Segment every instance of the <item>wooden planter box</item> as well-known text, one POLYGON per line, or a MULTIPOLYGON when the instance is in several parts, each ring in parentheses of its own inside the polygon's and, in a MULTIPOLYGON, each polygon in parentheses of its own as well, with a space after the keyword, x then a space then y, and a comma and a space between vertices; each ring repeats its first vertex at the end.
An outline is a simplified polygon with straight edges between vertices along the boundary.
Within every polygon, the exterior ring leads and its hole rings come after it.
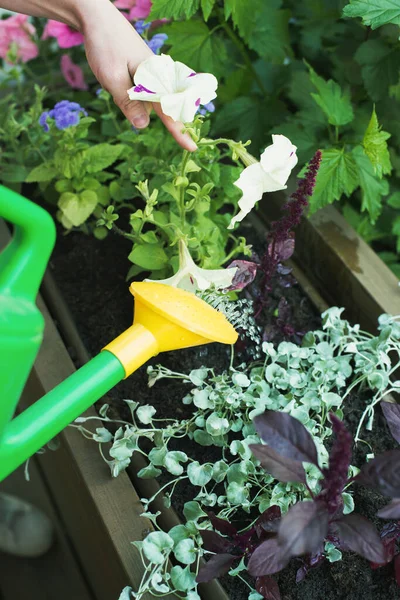
MULTIPOLYGON (((151 528, 150 522, 140 516, 142 508, 138 497, 152 496, 158 485, 155 480, 143 480, 136 477, 137 470, 143 466, 142 458, 135 455, 130 470, 111 480, 107 465, 103 462, 94 443, 87 440, 74 428, 67 428, 60 436, 61 449, 38 456, 38 463, 57 508, 86 578, 89 582, 96 600, 115 600, 125 585, 137 588, 142 574, 142 566, 137 550, 130 542, 143 539, 151 528)), ((334 208, 328 207, 302 223, 296 234, 296 248, 294 272, 299 284, 321 312, 330 304, 346 307, 345 317, 371 331, 375 331, 377 317, 384 312, 400 315, 400 291, 396 277, 348 224, 334 208)), ((44 342, 21 401, 21 406, 31 403, 71 374, 75 367, 66 348, 79 363, 84 363, 89 357, 63 301, 51 278, 46 276, 43 287, 43 293, 49 311, 41 298, 39 305, 45 317, 46 325, 44 342)), ((228 596, 217 581, 201 587, 204 600, 228 600, 228 596)), ((266 224, 277 217, 282 200, 279 196, 271 202, 264 204, 264 212, 260 214, 266 224)), ((167 529, 180 522, 174 512, 161 506, 154 509, 163 511, 161 526, 167 529)), ((254 219, 254 226, 264 235, 266 226, 254 219)), ((93 407, 86 414, 96 414, 93 407)))

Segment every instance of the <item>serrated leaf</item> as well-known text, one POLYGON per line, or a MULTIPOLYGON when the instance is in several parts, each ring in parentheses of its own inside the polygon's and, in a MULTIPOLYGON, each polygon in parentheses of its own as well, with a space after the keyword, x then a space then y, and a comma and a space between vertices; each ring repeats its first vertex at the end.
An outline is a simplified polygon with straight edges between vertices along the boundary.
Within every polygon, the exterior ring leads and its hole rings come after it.
POLYGON ((201 0, 201 7, 203 15, 204 20, 207 21, 213 9, 216 0, 201 0))
POLYGON ((364 150, 371 162, 378 177, 381 178, 385 174, 390 174, 392 167, 388 147, 386 141, 391 137, 390 133, 383 131, 379 125, 376 113, 374 109, 368 126, 363 139, 363 144, 364 150))
POLYGON ((389 86, 394 85, 398 82, 399 70, 400 52, 398 48, 389 46, 379 39, 375 39, 367 41, 360 45, 354 57, 355 59, 362 67, 361 72, 365 87, 372 100, 377 101, 387 97, 389 86))
POLYGON ((226 65, 229 60, 224 42, 218 34, 212 33, 206 24, 198 20, 192 20, 187 22, 182 22, 172 23, 168 28, 168 43, 171 47, 169 52, 174 60, 178 60, 187 64, 196 71, 203 72, 210 72, 218 77, 224 74, 226 70, 226 65))
MULTIPOLYGON (((225 0, 224 5, 226 20, 230 17, 232 18, 233 22, 238 29, 242 37, 248 42, 252 34, 254 25, 256 21, 257 15, 262 8, 264 0, 252 0, 251 9, 250 11, 248 3, 241 0, 225 0)), ((280 5, 280 0, 274 3, 278 6, 280 5)))
POLYGON ((322 161, 318 172, 317 179, 313 194, 310 200, 310 214, 312 214, 321 208, 340 199, 344 193, 348 198, 359 184, 359 175, 357 165, 353 156, 342 149, 329 149, 322 151, 322 161))
POLYGON ((200 4, 200 0, 153 0, 151 12, 149 17, 151 21, 164 18, 171 19, 177 19, 184 18, 188 20, 195 14, 198 9, 200 4))
POLYGON ((116 145, 105 143, 97 144, 88 149, 85 153, 85 158, 87 162, 86 168, 89 173, 96 173, 111 166, 118 158, 123 148, 122 144, 116 145))
POLYGON ((373 29, 391 23, 395 25, 400 25, 400 5, 398 0, 350 0, 350 4, 344 7, 343 12, 344 16, 352 18, 361 17, 364 25, 369 26, 373 29))
MULTIPOLYGON (((261 9, 257 14, 251 35, 248 39, 248 44, 250 48, 254 50, 263 58, 274 63, 283 63, 284 59, 292 54, 290 43, 289 26, 289 21, 291 14, 289 10, 281 10, 276 7, 281 3, 274 0, 264 0, 261 9)), ((253 5, 252 10, 247 12, 253 12, 253 5)))
POLYGON ((364 152, 361 146, 357 146, 352 150, 352 155, 356 163, 358 170, 359 181, 362 193, 362 201, 361 210, 369 213, 372 224, 375 223, 382 210, 382 196, 389 194, 389 184, 386 179, 379 180, 375 174, 372 164, 364 152))
POLYGON ((314 100, 323 111, 327 117, 330 124, 336 126, 341 126, 351 122, 354 117, 350 97, 348 92, 343 92, 339 84, 332 80, 325 81, 322 77, 318 76, 312 68, 308 66, 310 74, 310 79, 318 92, 317 94, 313 93, 311 95, 314 100))

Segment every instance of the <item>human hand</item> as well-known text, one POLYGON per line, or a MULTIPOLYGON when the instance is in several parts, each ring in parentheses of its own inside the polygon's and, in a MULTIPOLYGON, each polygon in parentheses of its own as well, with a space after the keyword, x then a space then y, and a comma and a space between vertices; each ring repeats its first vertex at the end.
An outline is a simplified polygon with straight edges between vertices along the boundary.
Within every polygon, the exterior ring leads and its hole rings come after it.
POLYGON ((182 147, 193 152, 197 147, 189 135, 182 133, 183 124, 175 121, 163 114, 159 103, 153 103, 130 100, 126 91, 132 86, 132 78, 139 64, 153 54, 151 50, 129 22, 109 0, 96 0, 96 11, 88 13, 83 6, 87 2, 81 2, 81 29, 85 39, 85 46, 88 62, 100 85, 112 95, 115 102, 129 121, 138 129, 145 128, 149 123, 149 114, 153 108, 171 134, 182 147))

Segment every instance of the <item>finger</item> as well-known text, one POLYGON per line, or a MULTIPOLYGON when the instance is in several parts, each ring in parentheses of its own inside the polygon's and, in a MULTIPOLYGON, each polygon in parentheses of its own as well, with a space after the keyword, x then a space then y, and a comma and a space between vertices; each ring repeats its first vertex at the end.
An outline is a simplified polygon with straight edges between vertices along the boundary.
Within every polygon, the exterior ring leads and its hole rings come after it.
POLYGON ((148 126, 149 122, 149 114, 144 102, 136 100, 130 100, 128 95, 127 90, 132 87, 132 81, 128 71, 127 70, 126 77, 116 79, 118 83, 116 89, 108 89, 112 95, 115 103, 134 127, 138 129, 142 129, 148 126))
POLYGON ((197 146, 188 133, 181 133, 185 126, 180 122, 174 121, 172 118, 164 114, 159 103, 153 103, 153 107, 156 113, 159 117, 167 129, 172 135, 180 146, 185 149, 191 152, 195 151, 197 148, 197 146))

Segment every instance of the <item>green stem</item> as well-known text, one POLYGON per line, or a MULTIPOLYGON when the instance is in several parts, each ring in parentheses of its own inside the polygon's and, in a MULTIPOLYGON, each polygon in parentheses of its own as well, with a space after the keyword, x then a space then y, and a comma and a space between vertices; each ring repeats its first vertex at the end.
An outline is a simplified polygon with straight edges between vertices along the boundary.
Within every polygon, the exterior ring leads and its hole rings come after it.
POLYGON ((233 30, 225 20, 221 10, 219 10, 218 13, 221 23, 222 27, 225 31, 228 36, 237 48, 241 55, 243 59, 245 64, 249 70, 252 74, 254 79, 259 87, 261 92, 266 96, 269 95, 261 80, 252 63, 247 51, 246 47, 240 38, 236 34, 233 30))
MULTIPOLYGON (((185 187, 180 187, 179 192, 179 203, 178 208, 180 213, 182 229, 184 230, 185 224, 186 223, 185 216, 185 206, 184 202, 185 194, 185 187)), ((190 155, 189 151, 184 150, 182 159, 181 168, 181 176, 184 177, 188 160, 190 155)))

